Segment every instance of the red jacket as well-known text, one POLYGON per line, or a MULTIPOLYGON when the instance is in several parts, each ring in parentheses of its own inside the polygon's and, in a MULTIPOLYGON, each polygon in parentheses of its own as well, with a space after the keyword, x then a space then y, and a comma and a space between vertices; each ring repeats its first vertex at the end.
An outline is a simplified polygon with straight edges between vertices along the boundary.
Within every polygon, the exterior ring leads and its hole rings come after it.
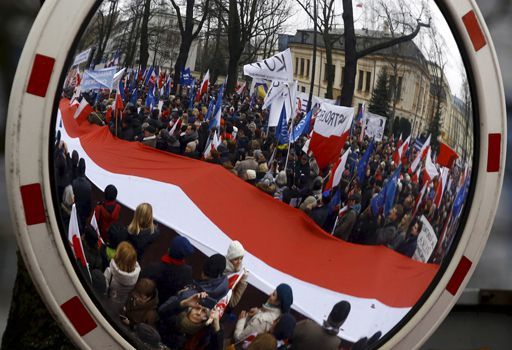
POLYGON ((120 204, 115 201, 105 201, 100 203, 96 206, 94 211, 95 215, 97 221, 101 236, 105 242, 108 242, 108 237, 107 233, 110 225, 118 220, 121 208, 120 204))

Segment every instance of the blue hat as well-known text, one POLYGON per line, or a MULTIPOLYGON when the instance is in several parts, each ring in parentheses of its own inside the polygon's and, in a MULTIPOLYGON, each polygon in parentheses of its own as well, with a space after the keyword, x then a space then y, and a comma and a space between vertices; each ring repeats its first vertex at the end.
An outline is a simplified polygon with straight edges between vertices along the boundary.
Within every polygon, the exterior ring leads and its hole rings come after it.
POLYGON ((189 256, 193 253, 195 249, 187 238, 182 236, 178 236, 173 238, 168 249, 168 253, 171 258, 178 259, 183 259, 188 256, 189 256))
POLYGON ((276 292, 278 296, 278 298, 280 302, 280 307, 282 312, 285 313, 289 312, 290 308, 293 303, 293 293, 291 287, 287 284, 283 283, 279 285, 278 285, 276 289, 276 292))

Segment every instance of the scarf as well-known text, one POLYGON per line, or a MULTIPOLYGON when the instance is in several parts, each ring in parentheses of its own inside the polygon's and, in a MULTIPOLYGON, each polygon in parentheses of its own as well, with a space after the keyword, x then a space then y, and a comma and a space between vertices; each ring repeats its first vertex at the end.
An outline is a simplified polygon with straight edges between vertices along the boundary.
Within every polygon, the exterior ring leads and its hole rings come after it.
POLYGON ((180 266, 185 264, 185 260, 183 259, 175 259, 171 257, 167 254, 164 254, 161 258, 161 262, 168 264, 180 266))

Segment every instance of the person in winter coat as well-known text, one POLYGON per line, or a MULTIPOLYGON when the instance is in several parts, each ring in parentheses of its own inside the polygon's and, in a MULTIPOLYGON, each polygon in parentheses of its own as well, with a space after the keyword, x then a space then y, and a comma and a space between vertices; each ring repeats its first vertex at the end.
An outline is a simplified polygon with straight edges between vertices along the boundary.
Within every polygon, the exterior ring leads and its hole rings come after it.
POLYGON ((345 301, 341 301, 334 305, 326 321, 324 321, 322 326, 309 319, 302 320, 297 323, 295 329, 291 344, 291 350, 309 350, 318 348, 319 344, 323 350, 338 350, 340 346, 341 340, 337 336, 341 327, 349 315, 351 307, 349 302, 345 301))
MULTIPOLYGON (((245 251, 242 245, 239 241, 232 241, 228 249, 226 256, 226 268, 224 271, 224 275, 228 276, 236 274, 242 270, 243 266, 243 258, 245 254, 245 251)), ((244 273, 240 280, 234 289, 229 304, 229 308, 233 308, 238 304, 242 297, 247 287, 247 273, 244 273)))
POLYGON ((128 298, 129 294, 136 283, 140 273, 140 267, 137 261, 137 255, 133 246, 128 242, 121 242, 117 248, 114 258, 110 261, 110 265, 104 272, 107 284, 107 294, 110 300, 117 305, 120 310, 128 298))
POLYGON ((210 298, 212 298, 218 301, 228 293, 228 278, 223 273, 226 267, 226 258, 220 254, 214 254, 207 259, 204 264, 201 276, 201 280, 195 282, 195 288, 200 292, 206 292, 210 298))
POLYGON ((72 207, 74 203, 74 198, 73 189, 71 185, 69 185, 65 187, 64 191, 60 208, 62 221, 66 232, 68 231, 69 224, 72 207))
POLYGON ((176 294, 186 286, 192 284, 192 268, 185 263, 185 258, 193 254, 195 249, 186 237, 177 236, 172 239, 167 253, 163 255, 160 262, 151 263, 142 270, 141 277, 152 279, 156 284, 159 297, 159 304, 161 304, 176 294))
POLYGON ((105 250, 106 249, 99 239, 96 230, 89 225, 87 225, 85 229, 84 235, 82 237, 83 247, 85 256, 88 263, 91 271, 95 269, 102 271, 108 266, 108 262, 105 250))
POLYGON ((124 324, 133 328, 136 324, 144 323, 155 327, 157 322, 158 316, 157 310, 158 304, 158 294, 156 288, 155 282, 147 278, 143 278, 138 280, 130 294, 128 299, 123 309, 124 317, 121 317, 124 324))
POLYGON ((253 308, 249 311, 241 311, 234 332, 234 338, 235 342, 241 342, 250 336, 254 336, 269 331, 273 325, 274 321, 280 317, 282 313, 288 313, 293 302, 293 293, 291 287, 285 283, 278 285, 275 291, 271 293, 266 302, 261 308, 253 308))
POLYGON ((416 250, 417 246, 417 242, 418 236, 422 229, 422 222, 418 219, 414 219, 411 223, 409 231, 407 235, 403 241, 397 246, 396 251, 401 254, 411 257, 413 256, 416 250))
POLYGON ((73 192, 75 197, 75 201, 80 228, 83 231, 92 210, 92 186, 88 179, 86 178, 85 174, 86 168, 85 161, 82 157, 79 162, 78 167, 78 173, 79 175, 72 183, 73 192))
POLYGON ((121 205, 116 201, 117 195, 117 189, 114 185, 110 184, 105 188, 104 195, 104 200, 97 204, 94 210, 95 216, 101 236, 105 242, 109 242, 108 231, 111 224, 118 221, 121 209, 121 205))
POLYGON ((128 227, 128 231, 129 235, 128 240, 133 245, 136 250, 139 262, 141 261, 146 248, 159 237, 158 227, 154 224, 153 217, 152 206, 148 203, 140 203, 136 209, 133 218, 128 227))
POLYGON ((360 210, 361 195, 358 193, 353 193, 349 198, 347 203, 348 209, 342 217, 338 218, 338 221, 334 230, 333 235, 345 241, 349 241, 360 210))
POLYGON ((207 293, 196 293, 187 298, 183 299, 174 298, 169 302, 162 305, 159 309, 160 320, 158 324, 159 333, 161 334, 163 343, 172 349, 195 350, 223 350, 223 331, 220 325, 219 318, 219 312, 213 308, 217 302, 212 298, 208 297, 207 293), (211 323, 207 324, 208 319, 211 319, 211 323))

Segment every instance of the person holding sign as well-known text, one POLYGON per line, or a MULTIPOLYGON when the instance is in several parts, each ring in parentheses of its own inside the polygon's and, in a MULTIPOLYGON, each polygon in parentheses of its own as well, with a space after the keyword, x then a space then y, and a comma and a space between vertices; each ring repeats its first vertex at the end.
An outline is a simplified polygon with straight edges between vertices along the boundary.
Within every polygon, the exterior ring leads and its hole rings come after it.
POLYGON ((414 219, 409 227, 409 230, 406 237, 402 242, 397 245, 396 251, 400 253, 409 257, 412 257, 416 250, 417 246, 417 242, 418 236, 422 229, 422 222, 418 219, 414 219))

